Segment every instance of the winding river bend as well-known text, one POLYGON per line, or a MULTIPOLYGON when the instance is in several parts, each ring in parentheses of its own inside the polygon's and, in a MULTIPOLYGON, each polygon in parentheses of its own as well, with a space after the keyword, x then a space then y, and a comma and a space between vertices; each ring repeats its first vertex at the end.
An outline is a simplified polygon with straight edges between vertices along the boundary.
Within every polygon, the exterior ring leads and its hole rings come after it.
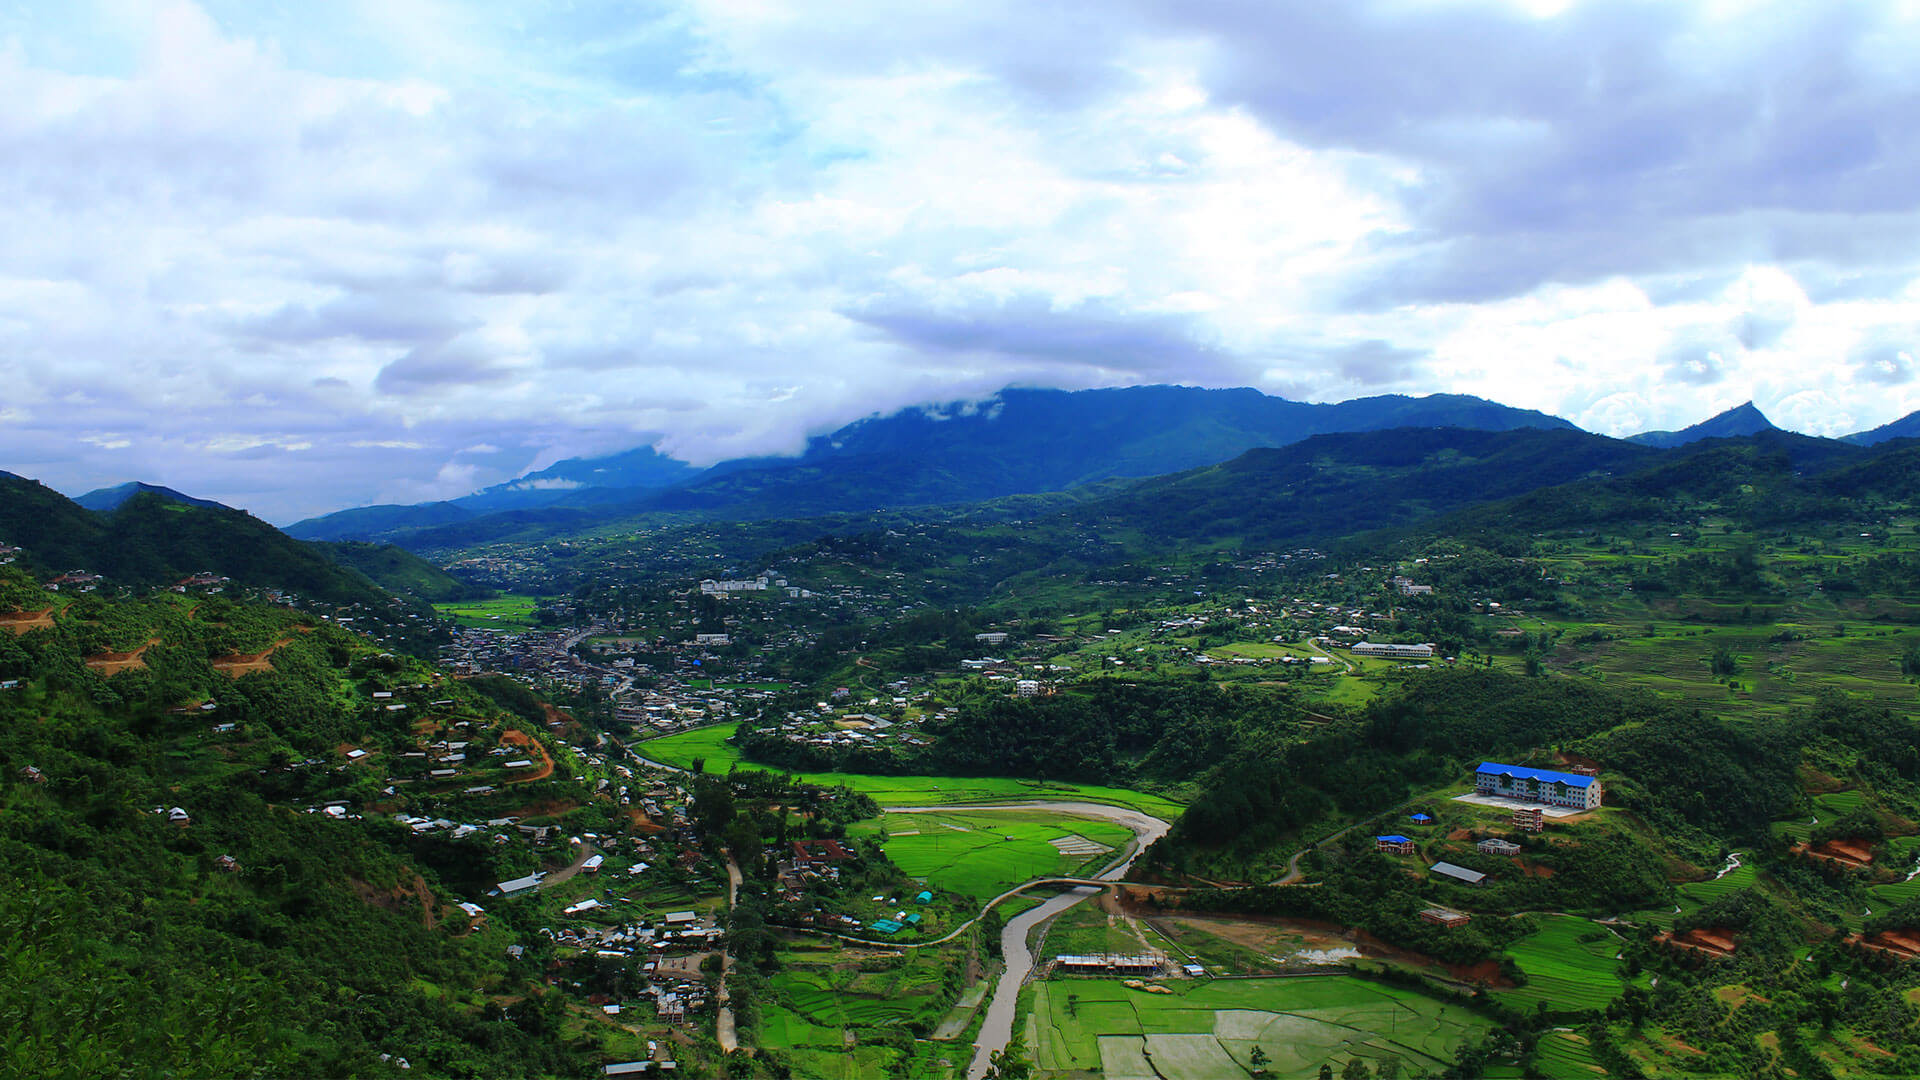
MULTIPOLYGON (((967 1072, 968 1080, 983 1080, 990 1066, 992 1055, 1004 1049, 1011 1040, 1018 993, 1032 971, 1034 958, 1026 943, 1029 934, 1036 925, 1100 892, 1098 888, 1084 885, 1063 893, 1009 920, 1003 929, 1001 943, 1006 969, 995 985, 975 1047, 975 1053, 967 1072)), ((1019 803, 886 808, 891 813, 1016 810, 1040 810, 1109 820, 1131 829, 1135 836, 1127 848, 1094 876, 1102 880, 1122 880, 1139 854, 1168 831, 1170 823, 1134 810, 1101 804, 1078 802, 1031 802, 1019 803)))

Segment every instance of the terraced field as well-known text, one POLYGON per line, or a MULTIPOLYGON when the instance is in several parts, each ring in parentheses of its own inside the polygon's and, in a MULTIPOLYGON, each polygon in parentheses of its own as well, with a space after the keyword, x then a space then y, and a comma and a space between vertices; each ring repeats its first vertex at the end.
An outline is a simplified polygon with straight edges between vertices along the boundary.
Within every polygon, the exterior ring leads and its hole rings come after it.
POLYGON ((1527 1012, 1544 1002, 1550 1011, 1567 1012, 1603 1009, 1624 990, 1616 971, 1620 941, 1603 927, 1588 920, 1567 916, 1540 916, 1541 930, 1507 950, 1528 978, 1527 986, 1495 991, 1498 1001, 1527 1012))
POLYGON ((1375 1066, 1392 1056, 1408 1071, 1438 1070, 1449 1061, 1460 1042, 1489 1028, 1489 1022, 1464 1009, 1408 989, 1345 976, 1315 978, 1178 981, 1167 984, 1173 994, 1150 994, 1109 980, 1067 979, 1035 983, 1027 1036, 1040 1077, 1101 1070, 1108 1077, 1197 1080, 1248 1075, 1253 1047, 1258 1046, 1269 1056, 1272 1076, 1312 1076, 1323 1062, 1340 1071, 1348 1060, 1362 1057, 1375 1066))
POLYGON ((1605 1070, 1594 1057, 1584 1036, 1569 1032, 1550 1032, 1539 1041, 1535 1064, 1540 1075, 1568 1080, 1572 1078, 1605 1076, 1605 1070))

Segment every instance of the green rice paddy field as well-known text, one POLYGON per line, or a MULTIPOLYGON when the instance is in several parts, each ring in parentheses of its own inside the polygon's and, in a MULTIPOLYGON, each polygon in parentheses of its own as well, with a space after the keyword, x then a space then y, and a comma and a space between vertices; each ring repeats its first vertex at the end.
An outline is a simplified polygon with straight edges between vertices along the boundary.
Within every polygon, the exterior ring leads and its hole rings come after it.
MULTIPOLYGON (((798 779, 822 785, 843 785, 867 795, 883 806, 944 805, 1033 801, 1081 801, 1126 807, 1169 821, 1175 820, 1185 807, 1162 797, 1121 788, 1003 778, 963 778, 912 776, 877 776, 841 773, 799 773, 798 779)), ((738 725, 720 724, 647 741, 635 747, 643 757, 681 768, 690 768, 694 758, 703 758, 707 772, 722 773, 735 766, 745 769, 765 768, 742 759, 737 748, 726 744, 738 725)))
POLYGON ((883 846, 888 858, 909 875, 937 888, 985 899, 1021 882, 1048 875, 1076 876, 1096 870, 1131 840, 1129 829, 1101 820, 1037 811, 992 811, 988 812, 892 814, 854 826, 850 831, 854 836, 870 836, 884 829, 890 837, 883 846), (1105 852, 1064 853, 1054 840, 1072 851, 1081 851, 1092 844, 1104 847, 1105 852))
POLYGON ((1551 1011, 1602 1010, 1625 989, 1616 971, 1621 941, 1605 928, 1591 921, 1569 916, 1536 916, 1542 929, 1507 950, 1528 979, 1526 986, 1495 991, 1494 996, 1504 1004, 1527 1012, 1544 1002, 1551 1011))
POLYGON ((538 605, 538 598, 525 595, 505 595, 490 600, 438 603, 433 605, 437 613, 463 627, 508 630, 524 630, 534 627, 533 615, 538 605))
POLYGON ((1460 1043, 1489 1029, 1492 1023, 1465 1009, 1409 989, 1345 976, 1327 977, 1217 980, 1170 983, 1171 995, 1148 994, 1112 980, 1058 979, 1033 984, 1027 1035, 1038 1077, 1102 1070, 1110 1080, 1209 1080, 1249 1076, 1251 1051, 1257 1044, 1268 1056, 1273 1077, 1310 1077, 1326 1062, 1338 1073, 1355 1056, 1375 1066, 1390 1056, 1398 1058, 1406 1072, 1438 1070, 1451 1060, 1460 1043))

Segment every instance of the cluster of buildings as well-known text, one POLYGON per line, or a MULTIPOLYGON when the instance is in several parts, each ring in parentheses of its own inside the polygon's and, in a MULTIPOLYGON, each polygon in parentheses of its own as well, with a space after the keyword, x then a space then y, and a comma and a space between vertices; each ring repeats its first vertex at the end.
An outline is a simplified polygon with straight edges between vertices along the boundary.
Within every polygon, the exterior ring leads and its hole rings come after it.
POLYGON ((787 579, 774 576, 774 571, 768 570, 756 577, 743 579, 706 579, 699 582, 696 592, 702 595, 725 597, 740 593, 765 592, 772 590, 782 592, 788 599, 813 599, 814 593, 810 590, 789 584, 787 579))

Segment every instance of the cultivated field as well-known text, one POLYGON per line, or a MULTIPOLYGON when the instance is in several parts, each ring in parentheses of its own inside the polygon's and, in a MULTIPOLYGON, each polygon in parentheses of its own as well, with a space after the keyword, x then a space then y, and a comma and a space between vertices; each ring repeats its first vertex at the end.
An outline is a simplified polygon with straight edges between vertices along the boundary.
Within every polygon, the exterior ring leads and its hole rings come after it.
MULTIPOLYGON (((796 776, 806 782, 832 786, 843 785, 867 795, 883 806, 944 805, 1038 801, 1079 801, 1127 807, 1168 821, 1175 820, 1185 808, 1162 797, 1120 788, 1005 778, 964 778, 909 776, 876 776, 841 773, 801 773, 796 776)), ((764 768, 742 759, 737 749, 725 743, 738 725, 721 724, 644 742, 635 748, 644 758, 687 769, 695 758, 704 759, 706 771, 720 774, 735 766, 747 769, 764 768)))
POLYGON ((1461 1042, 1490 1028, 1490 1022, 1465 1009, 1409 989, 1345 976, 1329 977, 1180 981, 1167 983, 1173 994, 1151 994, 1105 979, 1056 979, 1035 984, 1027 1035, 1039 1076, 1054 1076, 1103 1069, 1105 1076, 1197 1080, 1249 1076, 1254 1046, 1262 1048, 1274 1077, 1311 1077, 1324 1062, 1339 1072, 1356 1056, 1376 1067, 1388 1057, 1398 1057, 1406 1073, 1443 1069, 1461 1042))
POLYGON ((922 879, 934 887, 986 899, 1018 883, 1048 875, 1076 876, 1096 870, 1131 840, 1130 830, 1110 822, 1034 810, 927 814, 889 814, 849 830, 855 836, 871 836, 884 829, 889 837, 883 848, 889 858, 909 876, 922 879))
POLYGON ((537 598, 523 595, 506 595, 489 600, 439 603, 432 605, 440 615, 462 626, 487 629, 524 630, 534 627, 533 615, 538 603, 537 598))
POLYGON ((1495 991, 1495 997, 1504 1004, 1528 1012, 1544 1001, 1550 1011, 1578 1011, 1604 1009, 1624 988, 1616 971, 1621 941, 1605 928, 1588 920, 1568 916, 1536 916, 1542 929, 1507 950, 1528 978, 1525 986, 1495 991))

